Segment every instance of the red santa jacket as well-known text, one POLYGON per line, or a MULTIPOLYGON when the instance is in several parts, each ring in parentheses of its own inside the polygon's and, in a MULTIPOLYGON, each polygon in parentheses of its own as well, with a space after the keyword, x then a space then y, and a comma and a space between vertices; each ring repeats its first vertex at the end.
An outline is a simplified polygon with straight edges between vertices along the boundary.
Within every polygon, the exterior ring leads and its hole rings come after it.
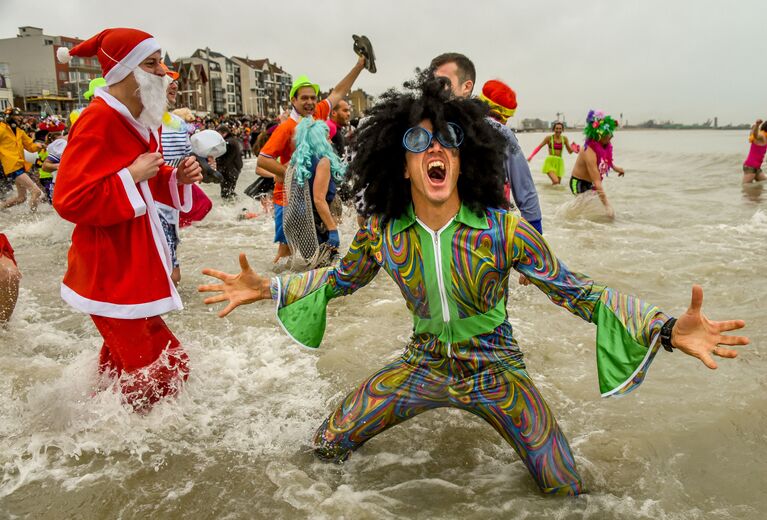
POLYGON ((134 182, 127 168, 141 153, 158 151, 160 140, 158 130, 151 131, 135 120, 124 105, 103 90, 99 90, 94 101, 83 112, 73 127, 58 171, 54 207, 61 216, 75 224, 68 256, 68 267, 61 286, 61 297, 76 309, 89 314, 114 318, 133 319, 154 316, 183 307, 179 296, 170 278, 171 258, 158 215, 155 200, 184 211, 191 209, 191 185, 185 185, 182 190, 176 180, 176 170, 168 166, 161 167, 158 175, 148 181, 134 182))

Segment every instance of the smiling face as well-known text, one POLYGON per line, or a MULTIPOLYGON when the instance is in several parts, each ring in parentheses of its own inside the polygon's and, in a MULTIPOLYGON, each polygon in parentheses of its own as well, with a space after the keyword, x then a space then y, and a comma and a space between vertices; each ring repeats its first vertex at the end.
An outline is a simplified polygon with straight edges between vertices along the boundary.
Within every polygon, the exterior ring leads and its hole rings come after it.
POLYGON ((178 85, 177 81, 172 81, 169 85, 167 89, 167 98, 168 102, 171 106, 175 104, 177 96, 178 90, 178 85))
POLYGON ((313 114, 317 103, 317 94, 312 86, 307 86, 299 88, 296 92, 295 96, 291 101, 297 112, 303 117, 313 114))
MULTIPOLYGON (((405 178, 410 180, 412 201, 416 208, 437 207, 454 204, 456 209, 460 206, 460 199, 457 189, 457 184, 460 173, 460 156, 458 148, 445 148, 437 139, 433 138, 431 144, 424 152, 416 153, 406 151, 405 157, 406 159, 405 178)), ((419 126, 433 133, 433 126, 431 120, 424 120, 419 123, 419 126)))

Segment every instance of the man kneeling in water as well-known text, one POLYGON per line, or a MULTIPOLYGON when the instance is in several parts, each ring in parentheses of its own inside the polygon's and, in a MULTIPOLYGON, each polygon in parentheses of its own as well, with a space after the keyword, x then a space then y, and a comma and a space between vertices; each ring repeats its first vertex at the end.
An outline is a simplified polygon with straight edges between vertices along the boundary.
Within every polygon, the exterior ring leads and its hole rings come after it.
POLYGON ((612 117, 597 111, 591 110, 588 114, 584 132, 586 139, 583 149, 579 154, 570 179, 570 186, 572 193, 576 196, 590 190, 595 190, 605 207, 609 218, 614 218, 615 212, 608 200, 601 181, 608 173, 611 168, 621 176, 626 173, 623 169, 613 164, 613 150, 611 142, 614 131, 618 124, 612 117))
POLYGON ((223 283, 198 287, 201 292, 218 292, 204 303, 227 302, 222 318, 240 305, 270 298, 276 301, 278 318, 292 338, 304 346, 318 348, 324 334, 327 302, 332 298, 349 294, 370 282, 382 268, 397 283, 413 316, 413 335, 402 356, 373 374, 343 400, 315 433, 314 444, 318 456, 339 462, 377 434, 432 408, 453 407, 468 411, 488 421, 518 453, 542 492, 575 495, 585 491, 569 446, 548 405, 529 376, 507 315, 508 280, 512 269, 523 274, 555 303, 598 327, 597 345, 600 387, 604 396, 623 394, 639 385, 661 345, 699 358, 710 368, 717 368, 711 354, 732 359, 737 352, 717 345, 747 344, 747 338, 720 334, 745 326, 743 321, 711 322, 701 313, 702 289, 694 285, 691 308, 677 321, 657 308, 570 270, 558 260, 535 227, 508 210, 502 184, 505 140, 485 119, 486 109, 479 101, 450 97, 440 78, 423 81, 413 93, 386 93, 361 131, 357 152, 350 166, 356 190, 366 185, 364 196, 368 218, 338 266, 270 279, 257 275, 249 266, 244 254, 240 255, 241 274, 233 275, 209 269, 202 271, 223 283))

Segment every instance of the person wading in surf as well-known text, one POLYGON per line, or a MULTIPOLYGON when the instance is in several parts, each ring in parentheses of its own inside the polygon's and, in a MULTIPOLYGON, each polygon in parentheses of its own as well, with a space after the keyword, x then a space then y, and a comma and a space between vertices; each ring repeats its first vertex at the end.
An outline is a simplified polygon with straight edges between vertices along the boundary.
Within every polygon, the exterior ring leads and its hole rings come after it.
POLYGON ((746 325, 741 321, 710 322, 701 312, 702 288, 693 286, 691 307, 677 320, 650 304, 599 283, 560 262, 535 227, 509 210, 503 187, 506 140, 486 119, 488 108, 482 102, 451 96, 443 78, 422 78, 409 93, 386 92, 361 131, 355 156, 350 165, 356 190, 363 187, 367 220, 338 266, 268 279, 252 271, 244 254, 240 254, 241 273, 234 275, 206 268, 202 273, 219 279, 220 283, 199 286, 199 291, 217 293, 205 299, 206 304, 227 302, 219 316, 226 316, 238 306, 265 299, 276 302, 278 321, 298 344, 317 349, 324 334, 328 300, 347 295, 368 284, 382 269, 398 284, 413 319, 412 336, 401 357, 378 370, 346 396, 314 434, 315 453, 323 459, 340 461, 378 434, 421 413, 439 407, 457 407, 485 419, 516 450, 543 493, 575 495, 585 491, 570 448, 549 407, 529 376, 507 314, 508 279, 513 269, 523 274, 555 303, 597 327, 596 347, 600 389, 604 396, 624 394, 639 386, 660 347, 699 358, 709 369, 718 367, 712 356, 734 358, 737 352, 725 346, 748 344, 748 338, 720 334, 746 325))

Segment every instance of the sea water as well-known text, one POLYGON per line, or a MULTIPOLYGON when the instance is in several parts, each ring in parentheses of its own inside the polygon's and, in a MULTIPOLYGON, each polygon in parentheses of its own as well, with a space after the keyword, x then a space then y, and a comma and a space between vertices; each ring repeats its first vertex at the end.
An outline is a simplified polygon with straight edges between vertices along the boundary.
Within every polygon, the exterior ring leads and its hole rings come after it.
MULTIPOLYGON (((466 412, 444 409, 426 413, 374 438, 340 466, 315 460, 309 445, 312 434, 342 398, 370 373, 398 356, 409 336, 411 320, 397 288, 383 273, 357 294, 331 302, 324 342, 316 353, 296 346, 277 326, 272 303, 262 302, 238 309, 225 320, 203 304, 195 286, 211 281, 199 273, 204 266, 237 273, 237 253, 246 252, 255 270, 273 276, 273 221, 267 216, 238 221, 242 208, 261 213, 259 204, 241 195, 236 204, 222 205, 215 185, 202 186, 216 204, 204 221, 181 231, 182 297, 186 309, 164 317, 190 354, 192 373, 179 397, 160 404, 146 417, 126 411, 113 391, 93 393, 100 337, 89 318, 64 305, 59 294, 72 227, 46 205, 35 215, 19 207, 0 213, 0 228, 12 241, 23 276, 18 305, 7 331, 0 331, 0 518, 320 518, 354 518, 761 519, 767 515, 767 499, 762 484, 767 474, 767 330, 763 317, 767 288, 767 200, 764 186, 741 188, 741 165, 748 147, 746 131, 619 131, 614 141, 615 163, 627 170, 623 179, 612 173, 604 183, 617 216, 607 221, 597 199, 576 202, 565 186, 552 187, 541 170, 545 149, 531 163, 542 206, 545 236, 556 255, 569 266, 619 290, 638 295, 676 316, 688 307, 692 283, 704 286, 704 312, 712 319, 745 318, 751 342, 735 360, 720 360, 716 372, 680 352, 660 351, 642 387, 622 399, 601 399, 597 386, 593 327, 554 305, 536 287, 513 284, 507 308, 530 373, 568 437, 589 493, 576 499, 541 496, 517 454, 489 426, 466 412)), ((344 246, 354 233, 354 217, 349 213, 340 228, 344 246)), ((529 154, 543 134, 519 134, 522 147, 529 154)), ((252 159, 240 175, 239 193, 255 178, 252 159)), ((570 172, 576 156, 564 157, 570 172)))

